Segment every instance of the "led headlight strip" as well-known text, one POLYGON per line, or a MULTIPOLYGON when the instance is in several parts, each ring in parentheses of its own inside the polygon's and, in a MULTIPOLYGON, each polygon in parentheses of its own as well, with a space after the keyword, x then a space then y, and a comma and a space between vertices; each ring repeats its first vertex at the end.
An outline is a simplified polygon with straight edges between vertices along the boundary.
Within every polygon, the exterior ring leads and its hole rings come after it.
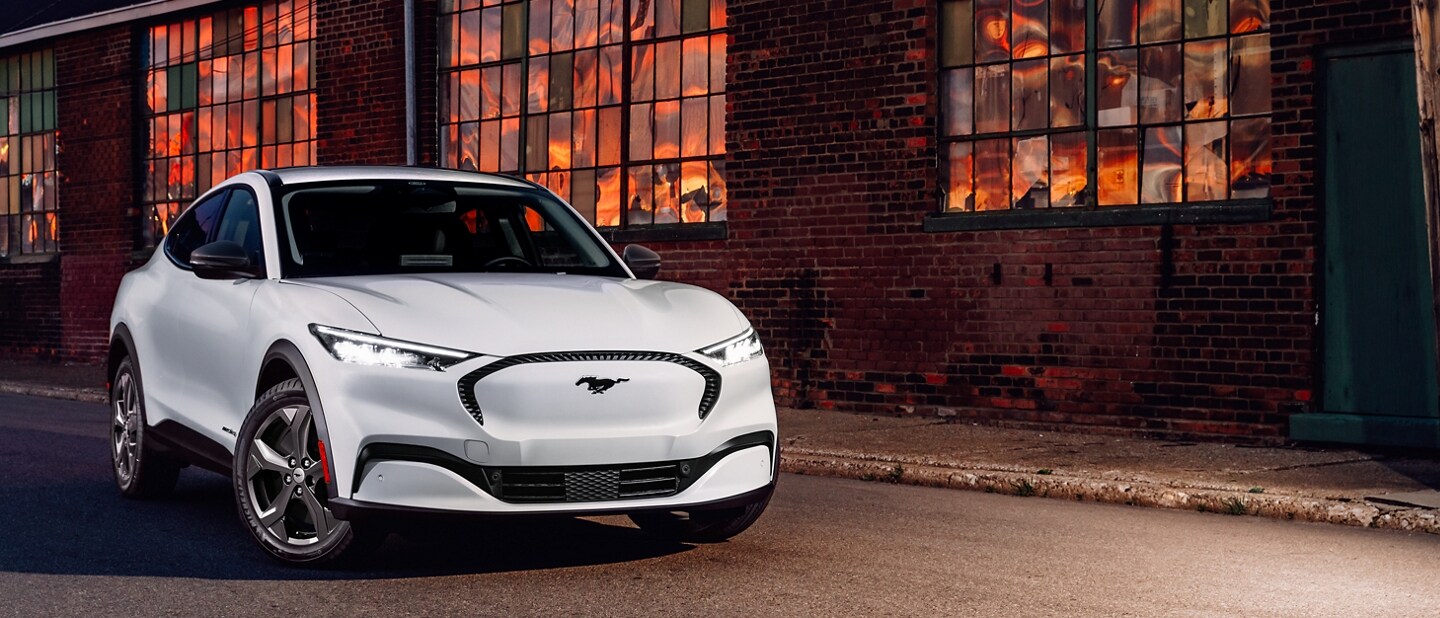
POLYGON ((467 352, 415 343, 395 340, 368 334, 314 324, 310 324, 310 330, 332 356, 341 361, 364 365, 424 369, 440 371, 478 355, 467 352))

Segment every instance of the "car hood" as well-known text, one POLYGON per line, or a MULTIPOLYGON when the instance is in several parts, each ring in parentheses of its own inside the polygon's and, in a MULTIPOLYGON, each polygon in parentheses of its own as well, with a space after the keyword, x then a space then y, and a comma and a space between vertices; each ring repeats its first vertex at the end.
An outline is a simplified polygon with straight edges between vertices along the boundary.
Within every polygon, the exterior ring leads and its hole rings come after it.
POLYGON ((678 283, 572 275, 497 273, 455 273, 451 274, 395 275, 292 279, 286 282, 330 291, 354 306, 386 337, 499 356, 548 351, 613 350, 689 352, 737 335, 748 327, 748 322, 726 299, 706 289, 678 283))

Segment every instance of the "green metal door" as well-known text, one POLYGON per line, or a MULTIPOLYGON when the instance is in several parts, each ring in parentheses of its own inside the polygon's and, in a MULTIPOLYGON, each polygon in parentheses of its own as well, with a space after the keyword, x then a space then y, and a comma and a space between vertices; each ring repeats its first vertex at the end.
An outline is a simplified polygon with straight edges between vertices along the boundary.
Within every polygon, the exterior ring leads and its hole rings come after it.
POLYGON ((1422 446, 1439 446, 1435 326, 1420 155, 1414 55, 1408 47, 1356 49, 1323 58, 1321 199, 1323 206, 1323 295, 1321 311, 1324 413, 1292 417, 1292 438, 1356 443, 1422 446))

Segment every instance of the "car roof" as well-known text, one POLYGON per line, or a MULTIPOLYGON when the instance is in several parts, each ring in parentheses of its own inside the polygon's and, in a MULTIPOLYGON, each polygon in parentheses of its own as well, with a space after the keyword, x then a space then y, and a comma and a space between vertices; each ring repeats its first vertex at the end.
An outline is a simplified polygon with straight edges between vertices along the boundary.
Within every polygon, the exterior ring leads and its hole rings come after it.
POLYGON ((284 184, 356 180, 422 180, 455 182, 517 188, 533 188, 537 186, 518 178, 495 174, 432 168, 401 166, 308 166, 256 171, 273 173, 284 184))

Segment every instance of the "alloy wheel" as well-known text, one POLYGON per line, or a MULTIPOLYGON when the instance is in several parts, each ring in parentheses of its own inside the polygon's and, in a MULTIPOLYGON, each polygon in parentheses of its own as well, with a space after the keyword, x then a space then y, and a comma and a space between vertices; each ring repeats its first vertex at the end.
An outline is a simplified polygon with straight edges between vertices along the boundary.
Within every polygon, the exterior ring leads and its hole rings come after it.
POLYGON ((263 421, 253 440, 249 441, 245 475, 251 507, 263 528, 277 540, 286 545, 298 547, 322 543, 335 533, 340 523, 326 506, 327 489, 314 417, 308 405, 293 405, 276 409, 263 421))
POLYGON ((139 427, 140 421, 138 388, 131 372, 124 372, 119 375, 114 391, 111 444, 113 461, 118 480, 123 485, 129 484, 134 476, 139 452, 139 427))

